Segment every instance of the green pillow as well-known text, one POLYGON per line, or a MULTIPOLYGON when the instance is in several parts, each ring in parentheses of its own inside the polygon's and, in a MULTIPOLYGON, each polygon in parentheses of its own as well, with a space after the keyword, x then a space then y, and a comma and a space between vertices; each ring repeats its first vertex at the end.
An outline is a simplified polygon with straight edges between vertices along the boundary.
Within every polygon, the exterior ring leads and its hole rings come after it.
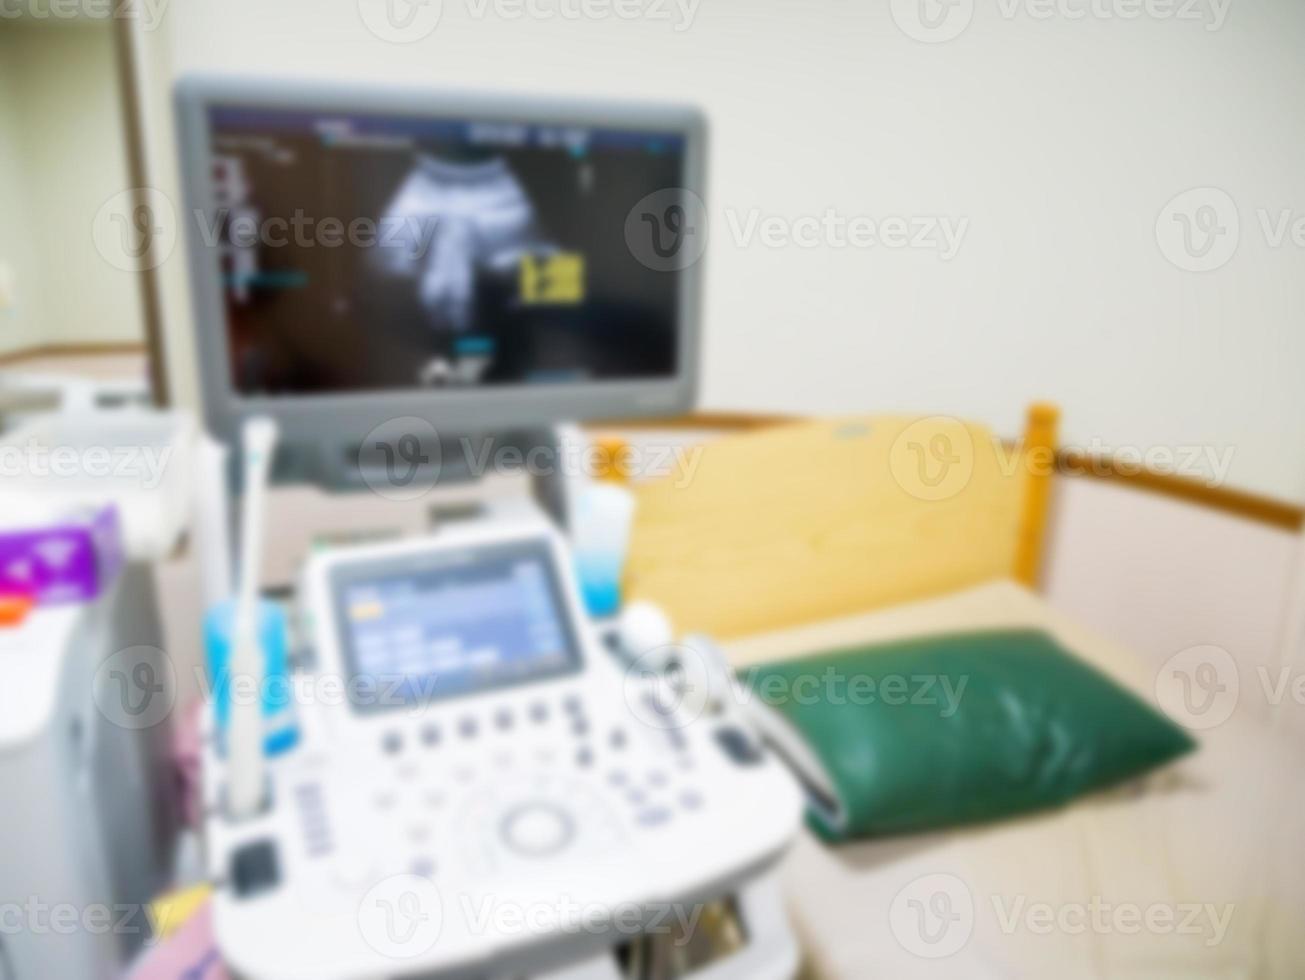
POLYGON ((828 841, 909 832, 992 819, 1064 803, 1086 792, 1121 782, 1189 752, 1196 745, 1185 732, 1141 700, 1036 630, 1010 630, 978 633, 946 634, 843 651, 745 670, 739 679, 769 711, 770 736, 785 730, 798 736, 788 755, 813 792, 812 827, 828 841))

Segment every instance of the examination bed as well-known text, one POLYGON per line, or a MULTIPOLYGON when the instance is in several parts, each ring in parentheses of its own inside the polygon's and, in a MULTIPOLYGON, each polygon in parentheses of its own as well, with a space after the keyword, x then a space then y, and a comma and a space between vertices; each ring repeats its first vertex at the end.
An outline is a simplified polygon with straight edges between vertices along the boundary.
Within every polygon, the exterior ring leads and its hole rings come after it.
MULTIPOLYGON (((1305 842, 1296 825, 1305 809, 1305 765, 1289 735, 1237 712, 1221 725, 1198 733, 1199 751, 1137 781, 1053 811, 962 829, 829 846, 806 834, 786 863, 788 898, 803 937, 810 976, 822 978, 926 977, 1213 978, 1298 976, 1305 959, 1305 874, 1305 842), (910 931, 913 920, 893 917, 909 897, 943 918, 924 923, 926 941, 910 931)), ((1136 656, 1078 626, 1014 581, 997 581, 935 598, 807 626, 742 637, 726 645, 733 666, 742 667, 856 644, 950 631, 1031 626, 1047 630, 1063 645, 1154 704, 1155 671, 1136 656)))

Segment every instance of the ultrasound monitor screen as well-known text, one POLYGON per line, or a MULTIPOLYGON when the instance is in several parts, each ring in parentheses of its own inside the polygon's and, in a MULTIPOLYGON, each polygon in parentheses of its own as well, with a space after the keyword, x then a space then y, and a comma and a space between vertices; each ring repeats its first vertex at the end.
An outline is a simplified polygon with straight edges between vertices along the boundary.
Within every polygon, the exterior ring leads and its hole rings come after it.
POLYGON ((626 241, 627 216, 642 198, 684 184, 684 136, 678 133, 365 113, 211 105, 207 117, 215 209, 201 231, 221 271, 232 384, 239 396, 256 397, 375 391, 664 379, 676 375, 679 277, 640 259, 626 241))

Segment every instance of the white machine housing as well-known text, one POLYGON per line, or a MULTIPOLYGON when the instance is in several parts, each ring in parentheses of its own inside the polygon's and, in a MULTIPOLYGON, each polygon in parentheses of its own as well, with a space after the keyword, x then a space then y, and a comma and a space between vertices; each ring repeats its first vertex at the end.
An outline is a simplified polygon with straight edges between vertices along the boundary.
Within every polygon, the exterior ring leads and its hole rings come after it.
POLYGON ((176 695, 176 670, 163 650, 150 569, 130 563, 94 601, 38 608, 20 625, 0 629, 0 778, 5 804, 0 824, 0 896, 7 909, 0 935, 0 980, 45 980, 52 977, 76 977, 80 980, 116 980, 150 934, 145 906, 170 880, 178 820, 170 775, 171 707, 176 695), (51 915, 102 909, 109 919, 92 928, 83 916, 74 928, 55 927, 51 915))
POLYGON ((736 721, 667 699, 664 679, 620 668, 583 612, 563 537, 542 520, 455 523, 429 538, 322 552, 310 559, 305 585, 317 663, 294 678, 302 740, 293 752, 269 761, 270 807, 252 819, 231 823, 223 813, 221 760, 209 753, 207 847, 216 881, 215 926, 219 946, 235 974, 261 980, 357 980, 379 977, 617 976, 612 949, 669 917, 671 907, 734 896, 749 939, 728 972, 713 966, 706 976, 789 977, 798 957, 771 871, 801 825, 803 800, 790 774, 736 721), (394 677, 370 677, 350 659, 350 617, 388 614, 383 600, 376 609, 344 608, 348 586, 513 556, 541 555, 573 662, 550 661, 548 673, 451 695, 435 682, 418 699, 394 677))

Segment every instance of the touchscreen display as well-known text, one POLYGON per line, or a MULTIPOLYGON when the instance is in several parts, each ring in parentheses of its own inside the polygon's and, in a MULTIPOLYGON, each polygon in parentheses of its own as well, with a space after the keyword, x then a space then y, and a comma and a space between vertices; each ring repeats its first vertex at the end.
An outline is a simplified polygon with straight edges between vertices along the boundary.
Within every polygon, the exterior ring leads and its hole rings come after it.
POLYGON ((578 670, 580 662, 573 628, 566 613, 547 546, 542 543, 444 552, 386 565, 338 568, 335 585, 336 613, 351 682, 349 696, 356 710, 365 711, 422 703, 560 675, 578 670))

